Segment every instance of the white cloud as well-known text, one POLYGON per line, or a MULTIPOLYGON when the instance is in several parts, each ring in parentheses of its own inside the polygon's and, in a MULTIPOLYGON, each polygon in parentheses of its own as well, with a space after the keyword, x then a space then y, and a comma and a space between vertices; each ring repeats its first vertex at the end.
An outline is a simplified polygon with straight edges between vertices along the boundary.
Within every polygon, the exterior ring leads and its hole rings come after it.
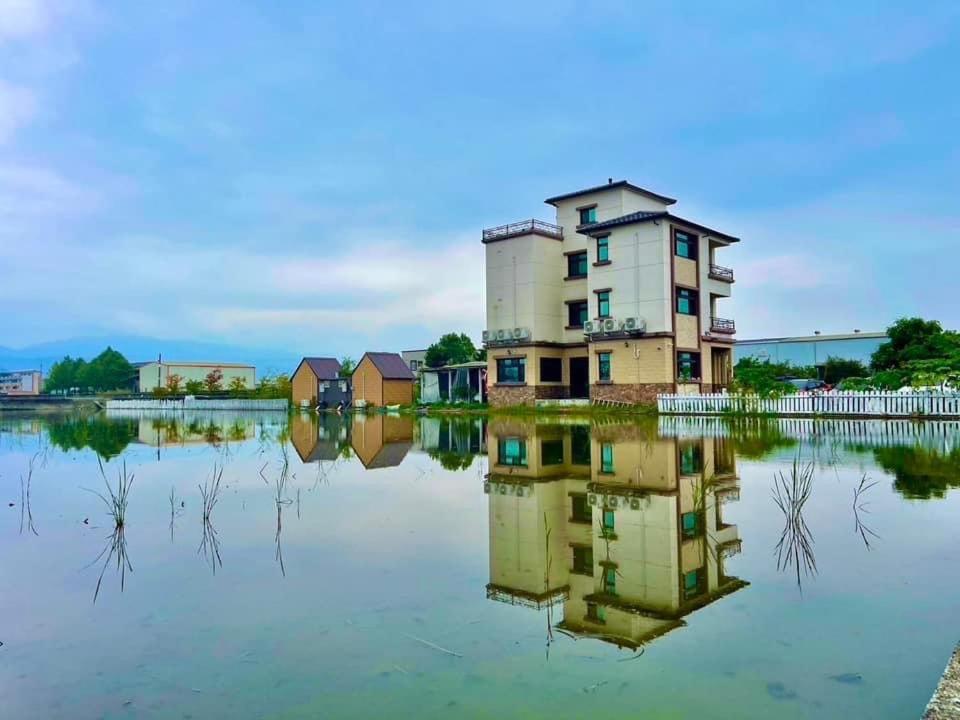
POLYGON ((23 38, 38 34, 47 29, 50 21, 50 10, 49 3, 44 0, 0 0, 0 41, 4 38, 23 38))
POLYGON ((36 110, 36 100, 33 92, 25 88, 10 84, 0 79, 0 144, 7 142, 17 130, 28 123, 34 117, 36 110))

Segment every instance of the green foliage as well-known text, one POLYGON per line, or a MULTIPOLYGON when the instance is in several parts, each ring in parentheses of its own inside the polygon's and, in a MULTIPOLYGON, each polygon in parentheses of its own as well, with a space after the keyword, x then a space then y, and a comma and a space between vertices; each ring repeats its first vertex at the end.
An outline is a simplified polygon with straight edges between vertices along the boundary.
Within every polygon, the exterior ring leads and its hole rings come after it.
POLYGON ((135 375, 134 369, 123 355, 108 346, 104 351, 88 363, 82 359, 75 359, 67 356, 52 365, 45 384, 46 391, 62 393, 74 391, 83 392, 91 391, 96 392, 108 391, 126 388, 130 386, 135 375))
POLYGON ((951 452, 942 454, 919 447, 905 446, 893 446, 874 449, 874 456, 879 465, 894 475, 894 488, 906 498, 916 499, 943 498, 949 489, 960 487, 960 450, 955 449, 951 452))
POLYGON ((349 356, 344 356, 340 362, 341 367, 339 373, 340 377, 346 378, 351 376, 356 366, 355 360, 349 356))
POLYGON ((465 334, 447 333, 436 342, 428 347, 425 357, 425 362, 428 367, 440 367, 444 365, 468 362, 475 360, 478 356, 478 352, 470 338, 465 334))
POLYGON ((796 388, 792 385, 776 378, 782 377, 817 378, 816 368, 800 366, 793 366, 789 363, 773 363, 749 357, 744 357, 739 360, 734 368, 734 391, 744 393, 753 393, 763 397, 777 397, 795 392, 796 388))
POLYGON ((836 385, 845 379, 850 377, 861 378, 866 377, 869 373, 867 368, 861 361, 844 359, 830 356, 827 360, 824 367, 824 375, 823 380, 830 385, 836 385))
POLYGON ((439 462, 444 469, 450 471, 457 471, 469 469, 473 463, 476 455, 472 453, 460 453, 450 450, 445 451, 441 450, 435 450, 428 453, 431 458, 439 462))
POLYGON ((198 380, 188 380, 185 384, 185 393, 189 395, 198 395, 203 393, 204 389, 204 385, 202 381, 198 380))
POLYGON ((51 423, 48 427, 48 436, 53 445, 63 450, 78 450, 88 447, 94 450, 100 456, 108 459, 120 455, 131 441, 138 437, 139 423, 134 419, 108 420, 100 415, 89 418, 68 417, 59 422, 51 423))
POLYGON ((290 399, 292 396, 292 384, 289 376, 285 374, 281 374, 275 377, 264 376, 257 385, 254 395, 258 398, 265 399, 290 399))
POLYGON ((246 389, 246 383, 244 378, 240 376, 236 376, 228 383, 228 388, 231 392, 236 394, 240 393, 246 389))
POLYGON ((940 323, 933 320, 929 321, 914 317, 900 319, 887 329, 889 340, 876 350, 871 359, 871 365, 874 370, 878 371, 902 368, 912 361, 935 360, 960 355, 960 334, 950 331, 944 331, 940 323))

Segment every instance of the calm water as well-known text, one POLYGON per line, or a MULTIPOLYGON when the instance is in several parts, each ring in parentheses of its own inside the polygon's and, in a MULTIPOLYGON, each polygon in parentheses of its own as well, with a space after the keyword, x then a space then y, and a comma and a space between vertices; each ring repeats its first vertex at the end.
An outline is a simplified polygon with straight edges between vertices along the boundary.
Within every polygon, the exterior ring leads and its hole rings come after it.
POLYGON ((960 429, 951 424, 770 422, 732 425, 688 419, 636 424, 554 424, 509 418, 460 421, 381 416, 344 422, 262 414, 164 417, 135 414, 88 419, 1 419, 0 440, 0 713, 4 718, 195 718, 440 717, 891 718, 919 716, 960 633, 958 623, 960 522, 960 429), (121 536, 96 492, 106 492, 97 457, 114 487, 125 470, 134 477, 121 536), (787 522, 805 488, 792 484, 796 459, 800 470, 812 462, 808 497, 795 523, 787 522), (202 494, 222 472, 220 492, 205 524, 202 494))

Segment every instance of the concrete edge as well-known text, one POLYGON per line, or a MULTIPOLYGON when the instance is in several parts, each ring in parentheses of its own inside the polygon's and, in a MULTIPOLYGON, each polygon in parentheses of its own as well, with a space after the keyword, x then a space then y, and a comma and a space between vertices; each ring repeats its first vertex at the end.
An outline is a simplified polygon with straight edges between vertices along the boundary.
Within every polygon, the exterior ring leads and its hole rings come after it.
POLYGON ((960 644, 954 650, 935 691, 922 716, 923 720, 960 720, 960 644))

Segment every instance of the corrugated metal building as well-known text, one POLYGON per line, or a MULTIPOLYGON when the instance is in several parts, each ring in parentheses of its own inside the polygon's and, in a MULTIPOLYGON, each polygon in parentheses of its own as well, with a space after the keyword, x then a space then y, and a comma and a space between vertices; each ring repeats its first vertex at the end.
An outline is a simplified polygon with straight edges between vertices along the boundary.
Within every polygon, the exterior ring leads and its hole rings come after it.
POLYGON ((778 363, 788 362, 796 366, 823 366, 830 357, 859 361, 869 365, 872 353, 888 339, 885 332, 862 332, 856 331, 852 333, 828 335, 818 334, 806 336, 738 340, 734 347, 735 361, 745 357, 752 357, 762 361, 778 363))

